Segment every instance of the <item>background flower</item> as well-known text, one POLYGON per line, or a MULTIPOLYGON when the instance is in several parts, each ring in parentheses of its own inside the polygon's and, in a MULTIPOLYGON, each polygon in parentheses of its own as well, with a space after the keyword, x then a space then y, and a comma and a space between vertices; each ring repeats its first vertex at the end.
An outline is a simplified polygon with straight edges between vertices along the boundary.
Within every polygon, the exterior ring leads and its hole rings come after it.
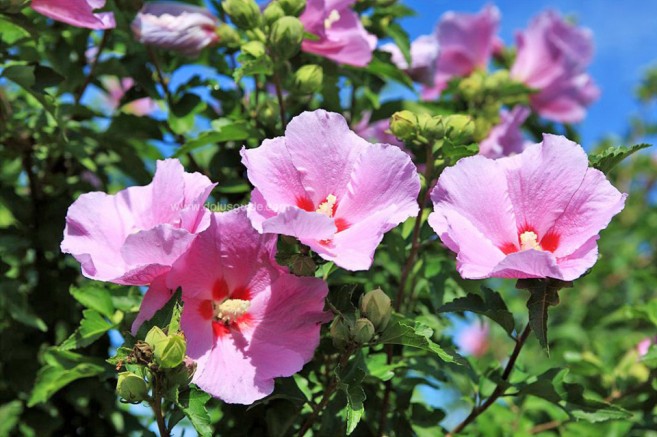
POLYGON ((92 29, 110 29, 116 27, 114 14, 110 12, 94 13, 92 11, 105 7, 106 0, 32 0, 31 7, 37 12, 49 18, 69 24, 73 26, 92 29))

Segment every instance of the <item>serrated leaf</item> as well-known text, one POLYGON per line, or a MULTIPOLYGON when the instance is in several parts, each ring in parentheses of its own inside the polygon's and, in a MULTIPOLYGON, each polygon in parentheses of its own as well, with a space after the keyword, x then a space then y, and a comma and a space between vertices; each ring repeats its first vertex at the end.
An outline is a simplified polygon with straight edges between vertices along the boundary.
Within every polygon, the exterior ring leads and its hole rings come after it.
POLYGON ((187 142, 174 153, 174 158, 188 153, 198 148, 206 145, 231 141, 241 141, 251 137, 252 131, 245 120, 235 121, 227 119, 219 119, 212 123, 213 131, 207 131, 202 133, 196 138, 187 142))
POLYGON ((441 147, 442 154, 448 165, 453 165, 459 160, 463 158, 476 155, 479 151, 479 145, 475 144, 465 145, 455 144, 445 139, 442 148, 441 147))
POLYGON ((464 297, 458 298, 453 301, 442 306, 438 311, 439 313, 468 311, 485 316, 497 323, 511 336, 515 328, 515 322, 513 316, 509 311, 501 296, 496 292, 486 287, 481 286, 481 290, 482 296, 473 293, 469 293, 464 297))
POLYGON ((595 155, 589 157, 589 162, 591 166, 607 174, 609 171, 623 160, 639 150, 650 147, 650 144, 638 144, 631 146, 622 146, 610 147, 603 151, 595 155))
POLYGON ((264 55, 257 58, 254 58, 247 55, 246 56, 240 55, 237 60, 242 64, 234 71, 233 76, 236 82, 238 82, 245 76, 251 76, 259 74, 270 75, 272 74, 274 65, 272 60, 268 55, 264 55))
POLYGON ((387 28, 387 33, 393 40, 401 52, 408 66, 412 65, 411 52, 411 43, 407 32, 397 23, 391 23, 387 28))
POLYGON ((395 314, 387 327, 382 333, 378 342, 385 344, 397 344, 416 348, 431 352, 438 356, 442 360, 449 363, 456 363, 455 358, 430 339, 433 334, 433 330, 429 327, 423 324, 405 319, 395 314))
POLYGON ((372 60, 365 69, 368 72, 376 76, 385 81, 388 80, 392 80, 402 84, 411 90, 415 91, 412 80, 394 65, 389 62, 385 62, 375 57, 372 60))
POLYGON ((210 417, 205 406, 212 396, 204 392, 193 385, 190 385, 188 390, 179 393, 177 405, 190 421, 200 436, 211 436, 214 431, 212 426, 210 417))
POLYGON ((69 291, 72 296, 81 304, 85 307, 94 310, 107 317, 112 317, 115 311, 110 292, 96 283, 90 282, 87 282, 81 287, 72 286, 69 291))
POLYGON ((362 353, 360 351, 345 367, 344 369, 339 366, 335 370, 338 382, 338 389, 344 391, 348 401, 346 412, 347 427, 346 434, 349 435, 354 431, 364 413, 364 403, 366 396, 361 384, 367 372, 362 353))
POLYGON ((144 339, 152 327, 156 326, 162 328, 168 326, 171 321, 175 309, 181 300, 181 291, 179 288, 172 296, 167 303, 150 318, 141 325, 135 338, 144 339))
POLYGON ((548 316, 548 307, 557 305, 559 301, 558 293, 560 289, 572 287, 572 282, 566 282, 547 278, 549 279, 519 279, 515 288, 529 290, 530 296, 527 305, 529 312, 529 324, 540 344, 549 354, 549 347, 547 334, 548 316))
POLYGON ((83 317, 77 330, 61 344, 57 349, 66 350, 75 349, 85 347, 91 344, 110 330, 114 328, 116 324, 105 319, 101 314, 94 310, 88 309, 83 311, 83 317))
POLYGON ((19 422, 23 409, 23 404, 19 399, 0 405, 0 436, 7 436, 11 435, 11 432, 19 422))
POLYGON ((170 335, 178 333, 180 330, 180 326, 183 307, 182 301, 176 303, 173 309, 171 318, 168 327, 168 334, 170 335))

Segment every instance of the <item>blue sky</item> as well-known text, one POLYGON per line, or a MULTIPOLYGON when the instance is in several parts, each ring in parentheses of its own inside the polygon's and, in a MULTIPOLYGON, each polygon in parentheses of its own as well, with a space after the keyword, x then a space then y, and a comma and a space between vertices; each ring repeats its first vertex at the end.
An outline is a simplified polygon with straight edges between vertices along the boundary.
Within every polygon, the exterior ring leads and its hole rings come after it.
MULTIPOLYGON (((502 13, 500 35, 507 45, 514 43, 514 33, 526 27, 532 16, 547 8, 558 10, 564 15, 576 18, 577 22, 593 31, 596 50, 593 62, 589 70, 602 92, 601 98, 591 106, 587 118, 581 123, 582 143, 588 148, 605 134, 621 134, 625 132, 630 114, 639 113, 639 107, 634 98, 634 91, 644 70, 651 65, 657 65, 657 1, 637 0, 550 0, 506 0, 494 2, 502 13)), ((491 1, 477 0, 450 1, 446 0, 405 0, 405 4, 417 11, 417 16, 405 19, 402 23, 412 38, 431 32, 440 16, 447 10, 467 12, 476 12, 491 1)))

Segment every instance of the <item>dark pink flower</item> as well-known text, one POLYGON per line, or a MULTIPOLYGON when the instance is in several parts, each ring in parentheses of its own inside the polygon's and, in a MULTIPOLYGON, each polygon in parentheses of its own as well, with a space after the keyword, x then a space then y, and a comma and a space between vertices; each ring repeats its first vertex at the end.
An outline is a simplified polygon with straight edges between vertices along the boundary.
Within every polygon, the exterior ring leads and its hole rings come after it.
POLYGON ((528 107, 516 106, 511 111, 503 110, 500 115, 500 123, 492 128, 487 137, 481 141, 479 152, 482 155, 493 159, 520 153, 531 143, 525 139, 520 128, 531 112, 528 107))
POLYGON ((527 29, 517 35, 517 56, 511 70, 511 77, 538 91, 530 97, 532 108, 542 116, 555 121, 571 123, 581 121, 586 113, 586 107, 599 97, 599 90, 585 70, 591 61, 593 50, 592 34, 590 30, 577 27, 564 21, 556 12, 546 11, 534 18, 527 29))
POLYGON ((445 245, 457 254, 457 269, 463 278, 478 279, 491 277, 508 278, 553 278, 567 281, 576 279, 594 265, 597 259, 599 232, 607 226, 613 216, 623 209, 626 196, 611 185, 602 172, 588 167, 588 158, 582 147, 561 136, 544 134, 542 143, 530 146, 518 155, 493 160, 480 155, 463 159, 442 173, 431 195, 435 209, 428 221, 445 245))
POLYGON ((474 14, 461 14, 453 12, 448 12, 443 15, 436 29, 436 34, 440 48, 440 52, 438 56, 433 86, 425 88, 422 95, 424 99, 433 99, 438 97, 452 78, 469 76, 475 69, 485 69, 494 49, 500 44, 496 35, 500 18, 499 10, 495 7, 488 5, 481 12, 474 14))
POLYGON ((198 173, 186 173, 178 160, 157 161, 157 169, 152 183, 146 186, 127 188, 112 196, 98 191, 81 195, 69 208, 61 248, 62 252, 72 254, 81 264, 83 274, 92 279, 130 285, 147 285, 156 277, 168 271, 173 263, 186 251, 198 233, 209 226, 209 213, 203 205, 215 185, 206 177, 198 173))
POLYGON ((146 3, 137 15, 131 26, 137 40, 145 44, 176 51, 189 56, 196 56, 206 47, 217 42, 219 37, 215 32, 219 21, 207 9, 182 3, 162 1, 146 3))
POLYGON ((413 41, 410 48, 411 52, 411 66, 408 65, 401 51, 397 45, 393 43, 385 44, 379 48, 392 54, 391 59, 401 70, 405 70, 414 81, 430 86, 433 85, 436 62, 439 52, 439 46, 438 41, 435 35, 423 35, 413 41))
POLYGON ((319 278, 296 277, 275 262, 276 235, 262 235, 253 229, 243 207, 226 213, 212 213, 208 230, 201 233, 188 250, 174 265, 170 273, 154 281, 144 298, 138 319, 133 326, 133 332, 170 298, 172 289, 182 288, 184 304, 181 325, 187 341, 187 354, 198 364, 192 381, 205 391, 229 403, 249 404, 270 394, 274 387, 274 378, 290 376, 299 371, 311 359, 319 343, 320 325, 331 317, 323 311, 324 300, 328 292, 327 284, 319 278))
POLYGON ((351 8, 356 0, 308 0, 304 11, 299 18, 304 25, 306 31, 315 35, 320 39, 315 41, 307 39, 302 42, 302 51, 309 53, 313 53, 330 59, 338 63, 362 67, 366 66, 372 59, 372 53, 376 46, 377 38, 365 30, 358 16, 351 8))
POLYGON ((370 267, 375 250, 386 232, 418 212, 417 198, 420 188, 419 178, 410 157, 396 146, 369 143, 352 132, 341 115, 318 110, 298 115, 288 125, 284 137, 267 140, 257 149, 242 150, 242 160, 247 169, 248 178, 255 187, 249 209, 249 217, 257 231, 295 236, 325 259, 349 270, 363 270, 370 267))
POLYGON ((73 26, 92 29, 110 29, 116 27, 115 19, 113 13, 109 12, 95 13, 93 11, 104 7, 107 0, 32 0, 31 7, 37 12, 49 18, 69 24, 73 26))

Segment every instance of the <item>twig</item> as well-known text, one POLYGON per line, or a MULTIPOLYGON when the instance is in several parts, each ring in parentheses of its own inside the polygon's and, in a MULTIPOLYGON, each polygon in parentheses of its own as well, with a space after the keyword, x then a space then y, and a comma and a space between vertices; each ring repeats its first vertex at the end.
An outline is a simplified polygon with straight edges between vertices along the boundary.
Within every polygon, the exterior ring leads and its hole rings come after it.
POLYGON ((78 104, 83 96, 86 89, 91 82, 93 78, 97 65, 100 59, 101 55, 105 48, 109 39, 111 33, 111 29, 103 30, 103 35, 96 54, 91 64, 89 73, 85 79, 75 98, 75 103, 78 104))
POLYGON ((278 71, 276 71, 273 76, 274 83, 278 102, 281 121, 283 132, 286 127, 286 113, 282 91, 282 87, 278 71))

